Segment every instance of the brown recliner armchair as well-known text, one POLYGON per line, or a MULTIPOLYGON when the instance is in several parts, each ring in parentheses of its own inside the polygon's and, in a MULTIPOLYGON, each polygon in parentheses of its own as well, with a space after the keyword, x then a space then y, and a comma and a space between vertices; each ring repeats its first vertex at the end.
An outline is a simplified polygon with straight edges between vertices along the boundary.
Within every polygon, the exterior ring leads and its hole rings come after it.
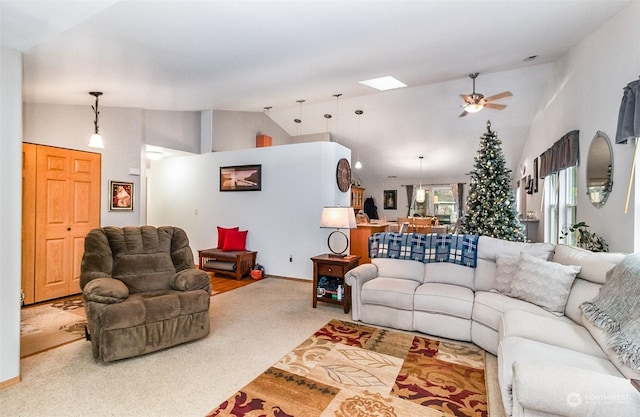
POLYGON ((88 330, 94 358, 107 362, 152 352, 204 337, 210 332, 209 309, 211 288, 209 276, 203 271, 196 269, 186 233, 181 228, 165 226, 161 227, 144 226, 140 227, 108 227, 91 230, 85 239, 85 249, 81 266, 80 285, 83 291, 88 324, 88 330))

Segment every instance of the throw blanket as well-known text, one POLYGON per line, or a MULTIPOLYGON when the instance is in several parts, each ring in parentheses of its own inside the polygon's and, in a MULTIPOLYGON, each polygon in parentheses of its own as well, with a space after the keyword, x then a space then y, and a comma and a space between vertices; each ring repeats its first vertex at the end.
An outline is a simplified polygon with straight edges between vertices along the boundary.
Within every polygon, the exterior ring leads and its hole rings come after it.
POLYGON ((607 273, 606 281, 599 293, 591 302, 585 302, 581 305, 585 318, 596 327, 606 333, 608 337, 607 341, 608 347, 616 353, 621 362, 636 371, 640 371, 640 254, 629 254, 619 264, 607 273))
POLYGON ((439 262, 448 262, 475 268, 477 263, 477 249, 478 235, 456 234, 438 234, 398 233, 387 232, 383 233, 377 233, 369 237, 369 258, 390 258, 412 260, 426 263, 439 262))

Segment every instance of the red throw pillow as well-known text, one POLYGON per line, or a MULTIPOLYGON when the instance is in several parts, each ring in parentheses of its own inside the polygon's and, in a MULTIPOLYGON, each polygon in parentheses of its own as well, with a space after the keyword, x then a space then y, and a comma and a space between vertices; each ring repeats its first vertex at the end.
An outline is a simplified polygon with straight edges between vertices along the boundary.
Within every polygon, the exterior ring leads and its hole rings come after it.
POLYGON ((219 226, 217 227, 218 235, 218 240, 217 249, 222 249, 224 245, 226 234, 229 231, 236 231, 236 233, 239 229, 239 227, 228 228, 224 228, 219 226))
POLYGON ((246 239, 248 231, 235 231, 231 230, 227 231, 224 243, 222 249, 224 251, 246 251, 246 239))

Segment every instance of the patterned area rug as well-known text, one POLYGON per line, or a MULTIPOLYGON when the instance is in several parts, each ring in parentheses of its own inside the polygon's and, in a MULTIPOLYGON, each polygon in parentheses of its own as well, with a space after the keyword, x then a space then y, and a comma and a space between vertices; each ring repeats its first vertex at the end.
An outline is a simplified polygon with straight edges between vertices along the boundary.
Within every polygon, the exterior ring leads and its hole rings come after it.
POLYGON ((86 324, 86 317, 82 297, 78 296, 35 306, 23 308, 21 312, 20 334, 21 348, 20 356, 25 357, 80 339, 84 338, 84 328, 86 324))
POLYGON ((487 404, 484 365, 485 352, 478 347, 433 340, 405 333, 331 319, 325 326, 266 371, 211 412, 207 416, 262 416, 285 417, 289 416, 396 417, 487 416, 487 404))

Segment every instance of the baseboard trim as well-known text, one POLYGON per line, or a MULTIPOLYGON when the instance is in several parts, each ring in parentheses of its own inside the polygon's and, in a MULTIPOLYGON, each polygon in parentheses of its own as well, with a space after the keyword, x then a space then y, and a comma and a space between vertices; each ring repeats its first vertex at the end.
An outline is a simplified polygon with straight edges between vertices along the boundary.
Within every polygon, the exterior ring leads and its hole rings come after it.
POLYGON ((20 375, 19 375, 15 377, 5 381, 0 382, 0 390, 1 390, 10 386, 12 386, 22 381, 20 375))

